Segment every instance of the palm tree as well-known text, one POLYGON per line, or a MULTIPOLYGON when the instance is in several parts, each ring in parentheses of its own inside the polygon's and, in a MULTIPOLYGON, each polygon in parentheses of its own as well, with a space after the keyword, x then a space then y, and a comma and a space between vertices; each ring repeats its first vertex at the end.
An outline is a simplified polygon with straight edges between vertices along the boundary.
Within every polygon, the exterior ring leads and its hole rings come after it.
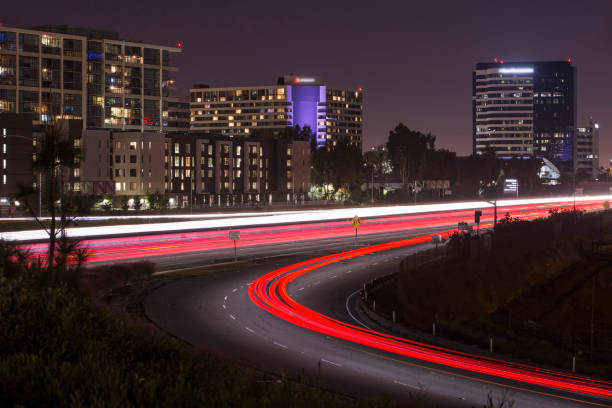
MULTIPOLYGON (((80 155, 80 149, 74 146, 74 142, 67 136, 63 125, 67 122, 55 121, 45 125, 42 137, 38 142, 36 154, 33 164, 33 168, 44 176, 46 192, 45 197, 45 204, 49 211, 49 226, 45 225, 36 214, 35 207, 30 198, 36 193, 31 186, 21 186, 20 196, 30 214, 46 232, 49 236, 49 244, 47 262, 48 271, 52 273, 56 260, 55 253, 58 241, 66 238, 65 228, 73 221, 68 215, 71 204, 64 196, 63 179, 63 170, 77 166, 80 155)), ((42 184, 36 188, 43 188, 42 184)))

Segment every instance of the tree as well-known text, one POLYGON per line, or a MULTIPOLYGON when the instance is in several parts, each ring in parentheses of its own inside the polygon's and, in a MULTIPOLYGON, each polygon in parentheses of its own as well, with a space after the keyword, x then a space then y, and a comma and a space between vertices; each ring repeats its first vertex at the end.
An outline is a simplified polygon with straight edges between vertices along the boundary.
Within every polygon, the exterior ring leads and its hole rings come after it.
MULTIPOLYGON (((45 205, 49 213, 49 225, 45 225, 37 215, 35 202, 36 192, 31 186, 20 186, 19 195, 27 210, 49 237, 49 243, 47 259, 47 271, 52 274, 56 266, 60 269, 67 267, 68 253, 63 251, 74 252, 78 246, 78 241, 67 239, 66 228, 74 221, 70 214, 73 209, 73 202, 65 195, 63 181, 64 171, 78 166, 80 155, 80 149, 75 147, 74 143, 66 134, 63 120, 46 124, 41 138, 38 142, 36 156, 33 162, 33 169, 41 174, 45 181, 44 185, 45 191, 43 195, 45 205), (56 249, 60 255, 56 259, 56 249)), ((84 259, 84 253, 78 260, 79 266, 84 259)), ((42 189, 44 186, 40 185, 36 187, 42 189)))
POLYGON ((363 170, 363 160, 360 148, 356 145, 351 143, 348 138, 342 138, 334 142, 328 141, 325 145, 315 149, 311 155, 311 179, 314 185, 322 185, 324 188, 326 199, 329 195, 328 185, 332 185, 335 191, 342 189, 346 198, 350 197, 352 191, 354 192, 356 188, 360 188, 363 170))
POLYGON ((516 178, 519 183, 519 191, 527 192, 533 192, 541 182, 538 176, 538 172, 542 166, 542 160, 532 157, 528 158, 514 158, 505 162, 504 169, 505 175, 510 178, 516 178))
POLYGON ((325 199, 329 199, 329 186, 331 182, 332 164, 330 151, 331 145, 327 145, 320 148, 315 148, 311 154, 311 180, 314 185, 324 186, 323 187, 325 194, 325 199))
POLYGON ((168 196, 165 194, 163 194, 158 191, 154 192, 156 193, 149 194, 147 198, 151 209, 159 209, 163 210, 167 209, 169 200, 168 196))
POLYGON ((330 180, 335 190, 343 189, 346 198, 350 198, 352 192, 357 189, 361 189, 362 176, 363 170, 363 159, 361 149, 356 145, 350 142, 349 138, 341 138, 331 145, 330 153, 331 169, 330 180))
POLYGON ((497 192, 499 185, 504 174, 501 161, 496 156, 494 151, 490 150, 486 150, 482 155, 472 155, 462 160, 457 160, 457 178, 455 188, 462 195, 472 197, 478 197, 489 196, 497 192))
POLYGON ((409 182, 417 179, 422 160, 427 151, 434 149, 435 139, 433 135, 411 130, 402 123, 399 123, 394 130, 390 131, 387 143, 387 149, 392 165, 394 173, 401 178, 403 186, 406 188, 409 182))
POLYGON ((430 149, 425 152, 422 157, 418 173, 419 179, 424 180, 448 180, 453 184, 456 177, 456 153, 445 149, 430 149))
POLYGON ((382 175, 383 171, 383 167, 386 159, 386 155, 384 150, 380 149, 373 149, 363 154, 363 160, 369 176, 370 176, 369 183, 372 183, 371 187, 371 202, 374 203, 373 192, 373 179, 375 175, 378 176, 382 175))

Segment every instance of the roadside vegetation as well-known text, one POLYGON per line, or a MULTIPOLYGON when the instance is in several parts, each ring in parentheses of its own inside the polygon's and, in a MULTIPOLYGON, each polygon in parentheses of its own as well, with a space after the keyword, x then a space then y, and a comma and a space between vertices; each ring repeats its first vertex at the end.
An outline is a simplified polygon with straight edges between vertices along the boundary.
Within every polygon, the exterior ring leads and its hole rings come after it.
POLYGON ((437 335, 488 348, 493 337, 494 351, 570 370, 575 356, 577 371, 612 378, 612 238, 612 212, 606 211, 601 213, 553 212, 549 218, 532 221, 522 221, 508 216, 499 223, 489 238, 455 234, 448 244, 448 256, 442 260, 415 267, 404 263, 399 274, 397 287, 387 288, 376 295, 379 307, 400 311, 404 325, 431 333, 435 322, 437 335))
POLYGON ((26 255, 10 244, 2 242, 0 273, 0 393, 0 407, 20 406, 39 407, 61 406, 84 407, 177 406, 251 407, 270 406, 313 407, 386 406, 383 402, 357 402, 314 386, 309 380, 294 381, 235 366, 209 354, 200 352, 175 339, 151 333, 113 314, 92 295, 100 295, 117 284, 152 274, 153 264, 145 263, 84 269, 80 266, 57 269, 50 275, 47 269, 29 261, 26 255))

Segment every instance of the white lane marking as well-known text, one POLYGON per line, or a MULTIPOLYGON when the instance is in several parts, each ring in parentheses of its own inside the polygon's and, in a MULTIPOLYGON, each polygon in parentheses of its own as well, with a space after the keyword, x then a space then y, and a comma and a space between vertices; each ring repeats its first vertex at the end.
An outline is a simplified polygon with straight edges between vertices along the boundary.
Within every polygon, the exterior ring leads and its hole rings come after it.
POLYGON ((314 284, 320 284, 322 282, 318 281, 314 284))
POLYGON ((229 315, 231 319, 236 320, 236 318, 231 314, 229 315))
POLYGON ((421 387, 416 386, 412 385, 402 382, 395 380, 394 379, 394 383, 399 385, 409 387, 414 389, 421 390, 421 387))
POLYGON ((224 301, 227 301, 228 296, 227 295, 224 297, 224 301))
POLYGON ((360 290, 357 290, 348 296, 345 305, 347 311, 350 317, 356 322, 362 326, 369 330, 373 330, 355 317, 350 310, 349 305, 350 300, 352 297, 360 292, 360 290))
POLYGON ((287 349, 289 348, 285 345, 279 343, 275 341, 275 342, 272 343, 282 348, 287 349))
POLYGON ((352 272, 353 271, 349 270, 346 272, 348 274, 352 272))
POLYGON ((329 278, 333 278, 331 279, 338 277, 335 275, 334 275, 329 278))
POLYGON ((226 305, 224 304, 221 306, 225 309, 226 309, 226 305))
POLYGON ((302 287, 297 290, 299 291, 303 290, 306 288, 302 287))
POLYGON ((330 361, 322 358, 321 361, 338 367, 341 367, 341 364, 330 361))
POLYGON ((235 288, 234 287, 233 292, 235 292, 239 289, 235 288))
POLYGON ((253 333, 255 333, 254 330, 253 330, 247 326, 245 326, 245 329, 250 332, 253 333))

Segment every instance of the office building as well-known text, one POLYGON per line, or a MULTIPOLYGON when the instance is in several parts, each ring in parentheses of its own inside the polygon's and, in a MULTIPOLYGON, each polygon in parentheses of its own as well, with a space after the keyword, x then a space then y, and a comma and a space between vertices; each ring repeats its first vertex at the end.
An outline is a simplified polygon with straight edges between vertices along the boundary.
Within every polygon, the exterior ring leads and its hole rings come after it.
POLYGON ((0 112, 21 113, 33 113, 35 125, 55 119, 82 119, 83 128, 105 128, 121 130, 152 131, 183 130, 169 128, 163 119, 168 116, 168 99, 172 90, 178 68, 171 65, 170 54, 182 51, 177 47, 144 44, 140 42, 121 40, 117 33, 69 26, 43 26, 26 29, 0 26, 0 112))
POLYGON ((301 127, 309 126, 316 137, 317 144, 322 146, 327 140, 333 142, 345 136, 353 143, 362 146, 363 90, 334 88, 324 85, 320 78, 288 75, 278 79, 276 85, 237 87, 211 88, 204 85, 198 85, 191 89, 191 131, 229 135, 265 134, 272 131, 277 133, 288 127, 297 125, 301 127))
POLYGON ((540 157, 548 159, 563 171, 571 171, 573 167, 574 137, 576 126, 576 99, 575 70, 570 61, 534 62, 505 62, 501 59, 488 63, 477 63, 473 74, 473 153, 480 154, 491 148, 499 158, 523 157, 540 157))
POLYGON ((594 180, 599 174, 599 124, 593 122, 592 117, 582 123, 576 130, 574 148, 574 161, 575 159, 574 170, 577 173, 581 173, 594 180))

